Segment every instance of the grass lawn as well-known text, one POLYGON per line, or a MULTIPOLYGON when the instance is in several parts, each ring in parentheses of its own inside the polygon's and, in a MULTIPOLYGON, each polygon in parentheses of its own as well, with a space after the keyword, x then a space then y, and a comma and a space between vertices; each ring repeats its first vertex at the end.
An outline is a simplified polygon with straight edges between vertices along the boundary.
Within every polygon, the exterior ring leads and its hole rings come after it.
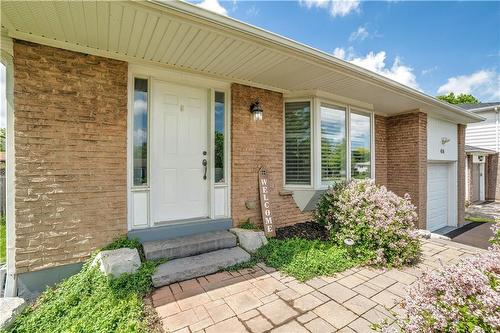
POLYGON ((259 262, 263 262, 276 269, 296 278, 301 281, 305 281, 318 276, 332 275, 332 274, 344 271, 350 268, 364 263, 365 259, 356 258, 352 258, 346 249, 336 246, 331 243, 317 240, 309 240, 297 238, 282 240, 270 239, 267 245, 259 249, 249 262, 232 267, 231 269, 238 269, 244 267, 250 267, 259 262))
POLYGON ((465 221, 472 222, 480 222, 493 223, 497 222, 494 219, 481 217, 467 217, 466 216, 465 221))
MULTIPOLYGON (((90 267, 91 258, 84 266, 81 272, 69 278, 54 288, 48 290, 20 315, 8 332, 25 332, 29 333, 50 332, 148 332, 152 321, 143 302, 143 296, 152 289, 151 275, 156 267, 156 262, 143 262, 138 272, 134 274, 127 274, 115 279, 109 279, 100 272, 97 267, 90 267)), ((122 239, 107 248, 130 247, 135 247, 137 242, 122 239)))
POLYGON ((6 261, 6 221, 5 216, 1 216, 0 219, 0 264, 5 263, 6 261))

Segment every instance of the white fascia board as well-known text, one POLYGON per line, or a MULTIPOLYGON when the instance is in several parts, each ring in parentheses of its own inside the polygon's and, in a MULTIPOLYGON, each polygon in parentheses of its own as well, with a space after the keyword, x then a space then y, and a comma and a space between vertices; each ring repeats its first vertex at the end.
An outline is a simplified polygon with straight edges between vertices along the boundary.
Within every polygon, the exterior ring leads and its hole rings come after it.
POLYGON ((168 8, 177 12, 177 13, 199 18, 202 23, 212 22, 222 28, 242 33, 251 39, 257 39, 261 42, 264 40, 275 46, 279 46, 289 50, 297 52, 303 56, 326 63, 330 70, 336 70, 341 72, 346 75, 369 82, 378 86, 384 88, 434 107, 450 111, 464 119, 465 123, 482 121, 484 118, 473 113, 428 95, 368 70, 335 57, 327 53, 290 39, 229 17, 205 10, 195 5, 181 1, 171 1, 149 0, 143 4, 147 4, 155 5, 158 9, 163 8, 168 8))

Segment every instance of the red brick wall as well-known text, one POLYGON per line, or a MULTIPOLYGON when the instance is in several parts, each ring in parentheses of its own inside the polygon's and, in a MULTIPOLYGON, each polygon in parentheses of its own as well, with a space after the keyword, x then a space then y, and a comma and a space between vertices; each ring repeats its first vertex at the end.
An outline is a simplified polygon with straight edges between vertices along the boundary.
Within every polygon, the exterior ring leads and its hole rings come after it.
POLYGON ((457 124, 457 146, 458 152, 457 159, 458 157, 457 168, 458 169, 457 176, 457 194, 458 198, 457 209, 457 220, 459 225, 462 225, 464 222, 465 206, 465 150, 465 135, 466 125, 457 124))
POLYGON ((375 115, 375 159, 375 180, 378 185, 387 185, 387 129, 386 120, 387 118, 379 115, 375 115))
POLYGON ((427 160, 427 118, 426 114, 419 112, 394 116, 386 118, 387 150, 387 185, 388 189, 401 196, 409 192, 413 204, 417 206, 417 211, 419 218, 419 228, 425 229, 426 223, 427 160))
POLYGON ((311 215, 301 212, 291 195, 280 195, 283 185, 283 95, 279 93, 253 87, 237 84, 232 84, 231 91, 232 106, 231 164, 232 188, 231 199, 233 223, 237 226, 249 218, 254 224, 262 224, 258 187, 258 168, 264 164, 268 170, 271 187, 271 201, 275 225, 282 226, 309 220, 311 215), (264 111, 263 120, 258 122, 251 121, 250 105, 257 99, 259 100, 264 111))
POLYGON ((119 235, 127 232, 126 211, 126 140, 127 118, 127 63, 16 40, 14 44, 15 162, 16 266, 19 273, 83 261, 97 248, 109 242, 119 235))

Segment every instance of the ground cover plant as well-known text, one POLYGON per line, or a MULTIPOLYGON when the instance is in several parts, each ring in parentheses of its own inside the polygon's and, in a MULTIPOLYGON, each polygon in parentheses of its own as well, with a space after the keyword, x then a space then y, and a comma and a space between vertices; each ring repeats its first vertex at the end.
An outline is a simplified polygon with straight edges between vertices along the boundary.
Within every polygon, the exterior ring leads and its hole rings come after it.
MULTIPOLYGON (((109 278, 100 272, 97 266, 91 266, 92 257, 84 265, 80 272, 45 292, 18 317, 8 332, 24 332, 28 333, 47 332, 148 332, 151 319, 147 313, 142 297, 152 289, 151 276, 158 262, 144 261, 136 274, 125 274, 115 279, 109 278)), ((130 241, 125 238, 121 238, 105 248, 112 249, 127 247, 135 248, 140 245, 137 241, 130 241)))
POLYGON ((466 217, 465 220, 469 222, 487 223, 495 223, 495 220, 490 218, 482 217, 477 217, 469 216, 471 217, 466 217))
POLYGON ((426 332, 500 332, 500 223, 498 222, 492 229, 495 236, 491 239, 493 246, 487 251, 470 258, 462 259, 458 264, 449 266, 437 271, 426 273, 416 284, 411 287, 401 305, 406 312, 396 316, 395 326, 384 323, 375 327, 380 331, 388 333, 397 332, 415 333, 426 332))
POLYGON ((421 255, 421 246, 415 226, 417 219, 416 208, 411 203, 409 195, 401 197, 389 191, 383 186, 378 186, 371 180, 356 180, 336 185, 326 191, 318 203, 315 215, 316 221, 330 230, 330 238, 337 246, 346 246, 351 252, 353 256, 367 259, 369 264, 388 267, 397 267, 414 264, 418 261, 421 255))
POLYGON ((256 262, 262 261, 268 265, 296 278, 301 281, 305 281, 318 276, 332 275, 335 273, 342 272, 361 263, 359 260, 352 257, 347 249, 337 246, 330 242, 325 242, 317 240, 310 240, 298 238, 292 238, 283 240, 270 239, 267 245, 259 249, 255 257, 256 262))

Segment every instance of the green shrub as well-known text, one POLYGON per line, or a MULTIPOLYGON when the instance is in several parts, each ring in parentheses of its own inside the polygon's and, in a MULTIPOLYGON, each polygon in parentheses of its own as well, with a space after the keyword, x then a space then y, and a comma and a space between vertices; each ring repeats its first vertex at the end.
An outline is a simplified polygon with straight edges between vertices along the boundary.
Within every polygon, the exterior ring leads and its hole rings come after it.
MULTIPOLYGON (((48 332, 100 332, 104 333, 119 332, 149 332, 149 319, 142 297, 152 289, 152 283, 151 276, 159 262, 153 261, 143 262, 137 272, 133 274, 124 274, 116 278, 108 278, 100 272, 97 266, 90 266, 94 256, 84 264, 80 272, 45 292, 17 318, 9 332, 43 333, 48 332)), ((137 241, 121 238, 104 249, 115 249, 123 247, 141 248, 137 241)))
POLYGON ((363 258, 368 258, 371 264, 385 266, 398 266, 415 263, 420 258, 420 244, 414 225, 417 220, 417 215, 408 195, 402 198, 382 187, 377 186, 370 180, 352 181, 348 183, 335 186, 324 193, 317 206, 315 213, 315 220, 329 228, 331 240, 336 244, 349 249, 353 255, 363 258))

